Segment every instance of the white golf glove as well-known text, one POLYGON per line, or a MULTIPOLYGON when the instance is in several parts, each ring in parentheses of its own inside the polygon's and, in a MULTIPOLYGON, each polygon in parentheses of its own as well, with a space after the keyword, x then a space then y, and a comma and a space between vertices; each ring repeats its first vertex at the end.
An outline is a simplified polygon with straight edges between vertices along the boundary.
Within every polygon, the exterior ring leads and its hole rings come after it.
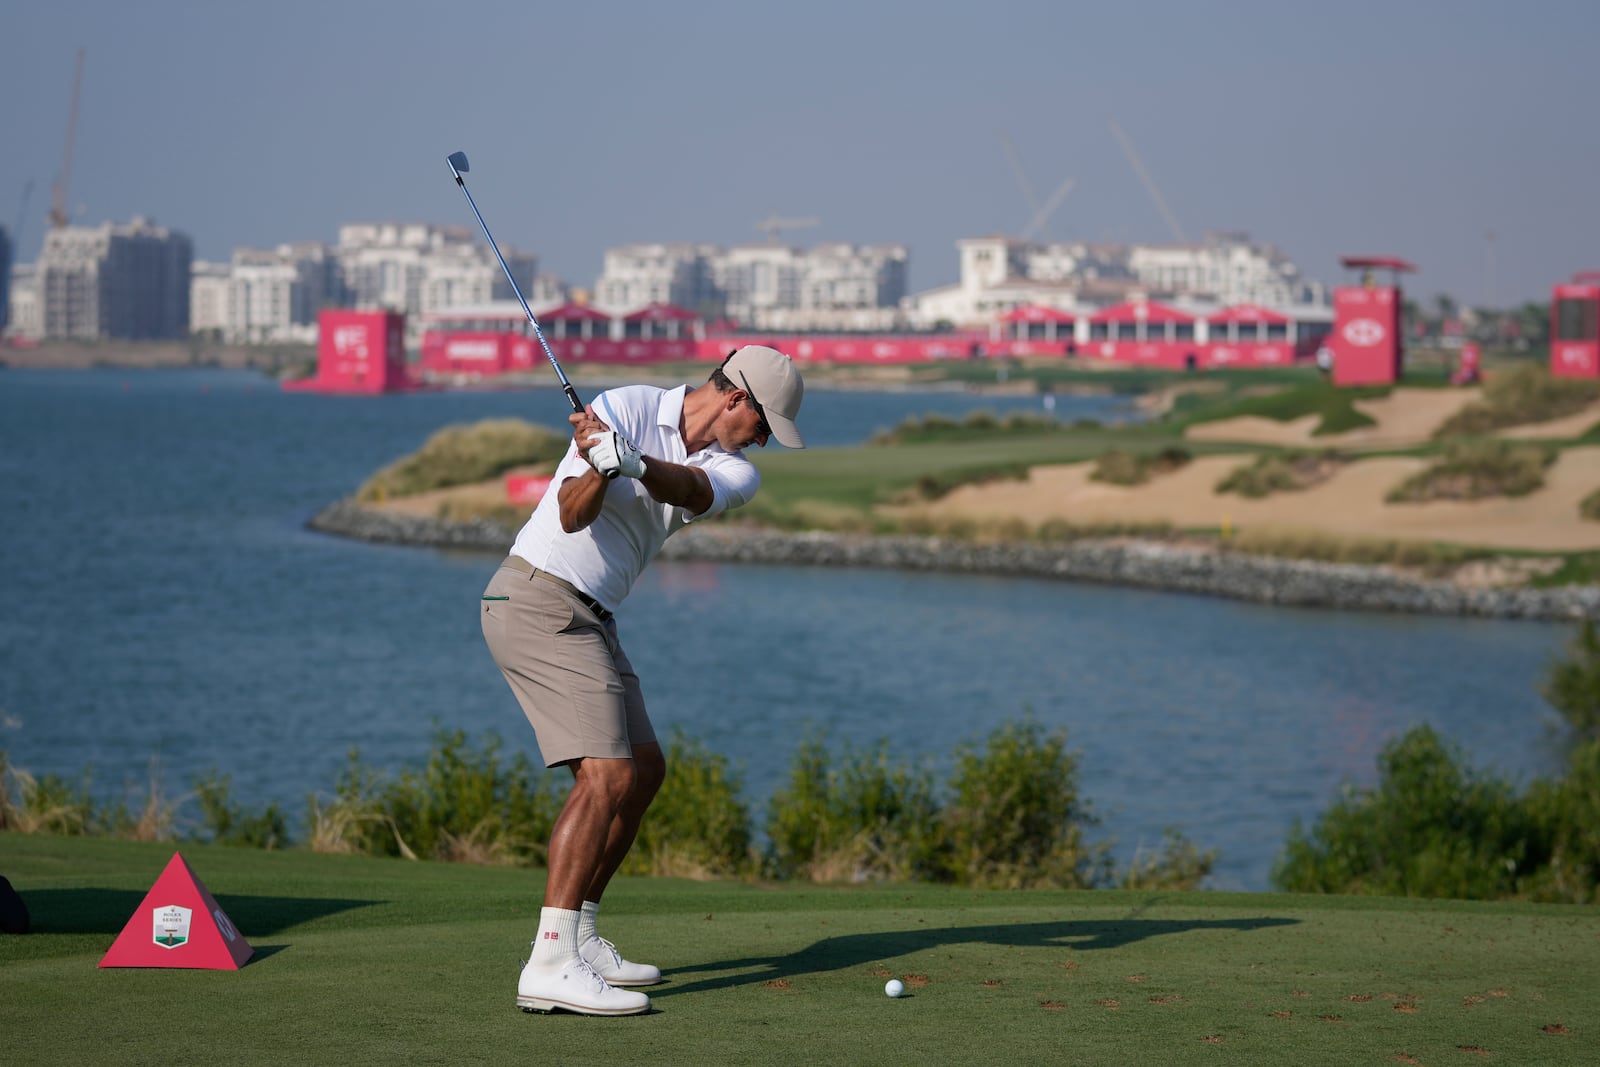
POLYGON ((644 458, 637 446, 616 431, 606 431, 592 434, 589 439, 588 459, 596 471, 609 478, 619 474, 631 478, 641 478, 646 470, 644 458))

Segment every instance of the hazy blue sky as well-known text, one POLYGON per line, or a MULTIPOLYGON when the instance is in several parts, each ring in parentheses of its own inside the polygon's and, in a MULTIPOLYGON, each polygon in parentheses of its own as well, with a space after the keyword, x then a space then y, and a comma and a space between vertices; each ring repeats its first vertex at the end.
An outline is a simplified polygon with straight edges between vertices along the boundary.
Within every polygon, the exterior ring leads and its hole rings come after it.
POLYGON ((1407 289, 1425 301, 1443 290, 1471 303, 1547 300, 1551 283, 1600 264, 1600 2, 1520 2, 1030 2, 566 3, 391 0, 387 3, 8 0, 0 10, 0 224, 13 227, 31 178, 18 258, 36 256, 63 153, 75 49, 88 49, 69 198, 78 222, 95 224, 143 215, 192 235, 198 258, 226 259, 235 247, 335 237, 341 222, 388 220, 474 223, 443 160, 455 148, 472 157, 471 189, 498 241, 536 252, 543 269, 591 286, 608 245, 693 239, 728 244, 762 239, 754 226, 772 213, 822 219, 791 241, 903 242, 911 248, 913 290, 955 281, 957 238, 1023 230, 1033 212, 1001 145, 1008 135, 1039 200, 1070 176, 1076 182, 1041 237, 1168 241, 1173 231, 1111 133, 1112 120, 1126 133, 1187 237, 1229 228, 1278 244, 1312 278, 1341 281, 1340 254, 1400 254, 1422 267, 1407 289))

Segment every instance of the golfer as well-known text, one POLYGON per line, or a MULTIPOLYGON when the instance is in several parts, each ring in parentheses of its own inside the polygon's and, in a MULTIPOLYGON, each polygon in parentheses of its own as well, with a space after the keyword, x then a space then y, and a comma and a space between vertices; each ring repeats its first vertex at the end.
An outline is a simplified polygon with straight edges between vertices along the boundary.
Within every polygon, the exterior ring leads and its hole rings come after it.
POLYGON ((596 915, 608 882, 623 860, 665 775, 665 760, 644 704, 640 683, 621 645, 613 613, 669 536, 689 524, 746 504, 758 490, 760 475, 741 450, 774 439, 791 448, 805 447, 795 421, 803 396, 802 378, 789 358, 773 348, 751 345, 734 350, 701 388, 633 386, 603 392, 583 413, 570 416, 575 438, 543 498, 483 593, 481 622, 487 645, 531 724, 546 766, 567 766, 575 780, 549 839, 548 876, 538 933, 518 984, 517 1004, 526 1009, 604 1015, 635 1014, 649 1009, 649 996, 630 988, 660 982, 658 967, 628 961, 596 931, 596 915))

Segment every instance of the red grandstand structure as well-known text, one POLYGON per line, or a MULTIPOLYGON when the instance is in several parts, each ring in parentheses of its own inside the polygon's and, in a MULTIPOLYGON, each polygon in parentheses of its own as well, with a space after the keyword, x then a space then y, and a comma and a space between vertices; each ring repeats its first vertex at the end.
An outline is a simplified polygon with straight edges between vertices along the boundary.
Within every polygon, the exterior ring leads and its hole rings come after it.
POLYGON ((306 379, 286 380, 281 385, 284 390, 330 393, 378 394, 413 390, 422 385, 407 362, 405 342, 405 317, 402 313, 383 310, 328 310, 320 311, 318 318, 318 362, 315 376, 306 379))
POLYGON ((1399 274, 1417 271, 1413 264, 1393 256, 1352 256, 1340 259, 1345 268, 1362 272, 1359 284, 1339 286, 1334 293, 1334 327, 1327 341, 1332 353, 1332 379, 1335 385, 1348 386, 1391 384, 1399 380, 1403 366, 1404 344, 1401 321, 1403 297, 1398 280, 1399 274), (1379 283, 1377 271, 1389 271, 1390 279, 1387 284, 1379 283))
POLYGON ((1553 376, 1600 378, 1600 271, 1583 271, 1573 275, 1568 282, 1555 285, 1552 290, 1550 336, 1551 350, 1550 372, 1553 376))

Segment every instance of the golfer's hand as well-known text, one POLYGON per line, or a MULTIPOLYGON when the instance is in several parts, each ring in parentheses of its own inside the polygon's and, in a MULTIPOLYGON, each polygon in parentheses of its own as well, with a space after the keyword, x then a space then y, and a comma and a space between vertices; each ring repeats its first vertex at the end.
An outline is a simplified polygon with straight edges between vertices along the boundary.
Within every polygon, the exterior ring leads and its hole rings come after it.
POLYGON ((593 462, 590 457, 591 439, 596 434, 605 432, 610 429, 595 413, 592 407, 586 407, 583 412, 571 414, 567 418, 573 429, 574 443, 579 456, 593 467, 593 462))
POLYGON ((587 458, 596 471, 609 478, 614 477, 618 474, 631 478, 641 478, 645 472, 644 458, 638 447, 622 435, 614 431, 607 430, 590 435, 587 458))

